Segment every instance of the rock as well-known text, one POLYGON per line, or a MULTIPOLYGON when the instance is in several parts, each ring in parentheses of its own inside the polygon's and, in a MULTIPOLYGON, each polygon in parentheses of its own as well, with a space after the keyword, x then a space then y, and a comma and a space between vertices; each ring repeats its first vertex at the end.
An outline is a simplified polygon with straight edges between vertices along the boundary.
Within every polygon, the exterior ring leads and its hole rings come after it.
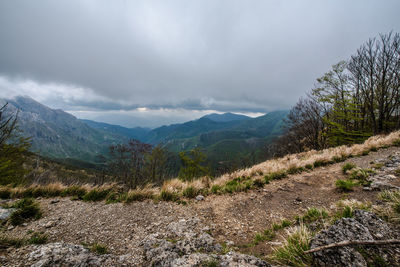
POLYGON ((3 208, 0 207, 0 220, 7 220, 16 209, 14 208, 7 209, 3 208))
POLYGON ((197 195, 195 199, 198 201, 200 201, 204 200, 204 196, 202 195, 198 195, 198 197, 197 195))
POLYGON ((39 267, 50 266, 78 266, 82 267, 91 266, 117 266, 126 265, 129 263, 124 261, 126 259, 109 254, 103 255, 98 255, 93 253, 88 249, 80 245, 76 245, 64 243, 50 243, 44 245, 36 246, 37 248, 26 256, 26 260, 30 263, 29 266, 39 267))
POLYGON ((232 241, 226 241, 226 245, 229 246, 233 246, 234 244, 234 242, 232 241))
MULTIPOLYGON (((333 225, 326 230, 322 231, 313 238, 311 242, 311 249, 325 245, 347 240, 369 240, 388 239, 392 238, 391 230, 385 222, 378 218, 375 214, 366 211, 358 210, 354 210, 354 218, 343 218, 339 220, 333 225)), ((398 246, 390 247, 386 247, 382 249, 378 247, 365 247, 362 255, 356 246, 344 246, 320 251, 313 253, 314 266, 367 266, 371 259, 370 257, 379 257, 391 262, 389 265, 398 265, 398 256, 392 256, 398 254, 398 246)))

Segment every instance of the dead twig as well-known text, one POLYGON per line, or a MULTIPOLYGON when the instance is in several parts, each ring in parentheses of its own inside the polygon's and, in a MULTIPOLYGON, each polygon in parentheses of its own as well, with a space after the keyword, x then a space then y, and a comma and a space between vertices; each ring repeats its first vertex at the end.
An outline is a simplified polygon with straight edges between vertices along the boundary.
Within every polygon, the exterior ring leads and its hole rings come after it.
POLYGON ((372 245, 376 246, 383 245, 396 244, 400 244, 400 240, 396 239, 391 239, 387 240, 348 240, 330 244, 305 251, 304 253, 307 254, 312 253, 323 250, 336 247, 340 247, 356 245, 372 245))

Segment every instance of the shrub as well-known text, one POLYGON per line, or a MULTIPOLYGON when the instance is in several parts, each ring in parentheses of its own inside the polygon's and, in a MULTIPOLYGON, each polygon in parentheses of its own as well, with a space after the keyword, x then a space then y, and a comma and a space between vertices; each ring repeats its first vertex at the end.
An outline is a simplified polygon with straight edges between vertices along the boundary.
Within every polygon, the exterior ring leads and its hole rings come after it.
POLYGON ((33 218, 35 219, 39 219, 42 215, 42 213, 40 209, 39 204, 33 201, 33 199, 27 198, 26 198, 17 202, 14 206, 17 210, 11 214, 10 219, 11 224, 14 225, 19 225, 28 220, 33 218))
POLYGON ((353 191, 353 188, 356 184, 351 180, 346 180, 338 179, 336 182, 336 187, 342 191, 346 192, 353 191))
POLYGON ((344 206, 343 209, 338 212, 335 217, 336 219, 345 218, 352 218, 353 216, 353 208, 349 206, 344 206))
POLYGON ((228 193, 232 193, 235 192, 240 191, 240 185, 238 181, 238 179, 233 179, 235 180, 228 181, 225 186, 224 189, 224 191, 228 193))
POLYGON ((311 266, 312 260, 312 256, 309 254, 305 254, 304 252, 310 249, 310 242, 312 235, 304 225, 300 225, 299 227, 295 228, 293 232, 289 234, 283 246, 274 250, 273 256, 272 258, 277 262, 283 265, 290 266, 311 266))
POLYGON ((182 194, 184 197, 191 198, 195 198, 197 195, 198 191, 195 187, 191 186, 189 186, 183 190, 182 194))
POLYGON ((90 248, 91 251, 98 254, 102 255, 103 254, 107 254, 108 252, 107 246, 102 244, 96 243, 94 243, 90 248))
POLYGON ((374 146, 370 148, 370 151, 376 152, 378 150, 377 147, 374 146))
POLYGON ((361 155, 364 156, 369 155, 370 150, 369 152, 369 150, 364 150, 361 155))
POLYGON ((35 234, 34 232, 28 241, 29 244, 44 244, 46 243, 48 239, 47 235, 43 234, 44 233, 39 233, 35 232, 35 234))
POLYGON ((346 172, 352 169, 356 168, 356 165, 352 163, 349 162, 347 163, 342 166, 342 170, 343 174, 344 174, 348 173, 346 172))
POLYGON ((166 201, 175 201, 179 198, 178 197, 176 193, 165 190, 162 190, 160 194, 160 199, 166 201))

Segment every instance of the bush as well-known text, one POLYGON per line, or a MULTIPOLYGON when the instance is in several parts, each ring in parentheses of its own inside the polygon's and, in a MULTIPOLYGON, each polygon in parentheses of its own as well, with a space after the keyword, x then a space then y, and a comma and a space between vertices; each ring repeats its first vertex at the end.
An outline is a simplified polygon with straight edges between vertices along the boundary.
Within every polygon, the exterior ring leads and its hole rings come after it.
POLYGON ((338 179, 336 182, 336 187, 342 191, 346 192, 353 191, 353 188, 356 184, 351 180, 346 180, 338 179))
POLYGON ((325 166, 329 164, 331 162, 324 160, 318 160, 316 161, 315 161, 313 165, 314 167, 315 168, 325 166))
POLYGON ((194 187, 193 186, 189 186, 183 190, 182 194, 184 197, 191 198, 195 198, 197 196, 198 192, 198 190, 194 187))
POLYGON ((347 172, 348 171, 355 168, 357 166, 354 164, 349 162, 347 163, 342 166, 342 170, 343 174, 346 174, 347 172))
POLYGON ((17 210, 11 214, 10 219, 11 224, 14 225, 19 225, 30 219, 34 218, 35 219, 39 219, 42 215, 42 213, 40 209, 39 204, 33 201, 33 199, 27 198, 26 198, 17 202, 14 206, 17 210))
POLYGON ((154 197, 153 193, 150 191, 146 191, 134 190, 128 192, 125 198, 125 202, 128 203, 135 201, 142 201, 146 199, 153 199, 154 197))
POLYGON ((305 167, 307 170, 312 170, 313 169, 313 165, 311 164, 306 164, 305 167))

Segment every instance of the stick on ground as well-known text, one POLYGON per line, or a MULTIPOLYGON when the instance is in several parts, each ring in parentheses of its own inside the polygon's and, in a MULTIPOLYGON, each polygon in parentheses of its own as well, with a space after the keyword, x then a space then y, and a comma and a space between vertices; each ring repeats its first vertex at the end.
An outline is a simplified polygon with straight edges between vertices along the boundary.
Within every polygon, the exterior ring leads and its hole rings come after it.
POLYGON ((383 245, 400 244, 400 240, 396 239, 391 239, 387 240, 348 240, 330 244, 305 251, 304 253, 307 254, 327 249, 336 247, 340 247, 356 245, 372 245, 376 246, 383 245))

